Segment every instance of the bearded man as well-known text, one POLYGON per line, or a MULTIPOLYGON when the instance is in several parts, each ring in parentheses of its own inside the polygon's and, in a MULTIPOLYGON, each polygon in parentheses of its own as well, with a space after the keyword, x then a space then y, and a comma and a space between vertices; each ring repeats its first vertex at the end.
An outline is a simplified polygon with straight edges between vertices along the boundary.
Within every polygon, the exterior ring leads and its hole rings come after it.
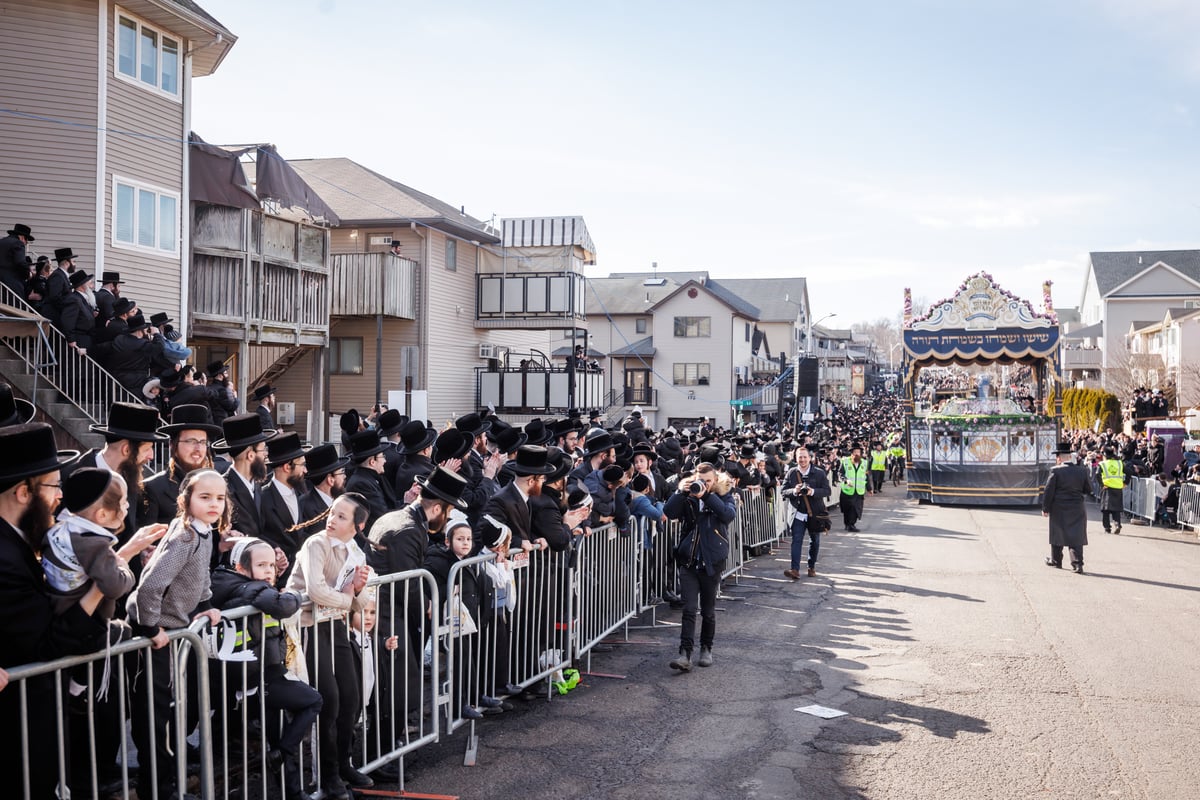
POLYGON ((232 530, 250 537, 262 537, 261 498, 261 484, 267 477, 266 455, 267 449, 265 443, 274 436, 274 431, 264 431, 257 414, 240 414, 227 417, 222 424, 224 438, 212 445, 215 452, 228 454, 233 460, 233 465, 225 472, 229 500, 232 506, 232 530))
POLYGON ((143 523, 170 523, 177 513, 179 488, 187 474, 198 469, 213 468, 208 445, 222 435, 222 428, 214 424, 208 405, 184 404, 172 409, 170 423, 159 428, 159 432, 170 436, 170 459, 166 468, 145 481, 143 523))
MULTIPOLYGON (((262 526, 260 534, 262 539, 282 551, 290 566, 294 561, 303 539, 299 524, 304 521, 300 509, 300 497, 306 489, 306 448, 302 447, 298 433, 291 432, 275 436, 267 442, 268 453, 266 465, 273 470, 273 478, 263 486, 261 493, 260 510, 262 526)), ((279 579, 285 583, 290 570, 285 568, 279 579)))

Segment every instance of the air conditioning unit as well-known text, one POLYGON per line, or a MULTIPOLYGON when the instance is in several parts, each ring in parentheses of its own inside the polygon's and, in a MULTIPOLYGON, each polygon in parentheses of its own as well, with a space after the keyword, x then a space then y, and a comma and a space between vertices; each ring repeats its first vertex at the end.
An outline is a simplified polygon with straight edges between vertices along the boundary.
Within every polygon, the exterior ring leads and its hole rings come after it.
POLYGON ((497 354, 497 349, 495 345, 490 343, 479 343, 478 357, 481 359, 491 359, 499 357, 497 354))

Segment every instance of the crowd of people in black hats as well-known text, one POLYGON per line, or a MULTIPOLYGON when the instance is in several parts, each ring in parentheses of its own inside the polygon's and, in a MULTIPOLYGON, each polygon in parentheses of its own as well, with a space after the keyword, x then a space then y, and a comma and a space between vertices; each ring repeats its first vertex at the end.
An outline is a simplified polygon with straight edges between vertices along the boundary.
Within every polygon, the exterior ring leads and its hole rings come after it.
MULTIPOLYGON (((440 430, 389 409, 343 415, 343 445, 304 446, 296 433, 277 433, 271 415, 272 387, 260 387, 257 412, 236 414, 236 401, 218 406, 184 377, 161 425, 158 406, 114 403, 104 424, 92 426, 106 444, 83 453, 60 453, 49 425, 30 422, 34 408, 0 384, 0 636, 7 642, 0 668, 97 650, 134 635, 153 642, 116 681, 128 681, 132 735, 141 753, 157 753, 156 770, 143 758, 137 780, 168 798, 175 790, 175 757, 165 728, 173 713, 168 632, 249 602, 278 618, 294 616, 304 595, 332 613, 331 625, 314 628, 330 640, 306 650, 308 674, 317 687, 288 679, 277 629, 256 638, 265 679, 278 684, 265 696, 269 710, 288 710, 287 725, 268 727, 269 765, 283 776, 289 799, 307 797, 298 777, 297 748, 313 719, 320 729, 322 790, 335 799, 373 782, 349 760, 362 682, 352 638, 375 619, 365 587, 369 578, 425 568, 443 577, 456 560, 482 552, 506 555, 539 549, 565 554, 602 525, 632 536, 637 520, 681 522, 673 547, 678 573, 658 590, 682 615, 680 654, 670 665, 679 670, 713 665, 714 601, 740 496, 786 486, 788 502, 819 517, 831 497, 805 498, 808 468, 797 470, 796 453, 824 469, 835 487, 862 464, 868 443, 889 438, 899 427, 896 399, 880 395, 816 421, 807 431, 753 425, 730 431, 705 421, 697 430, 649 429, 637 410, 619 424, 606 427, 598 411, 513 426, 486 410, 464 415, 440 430), (153 464, 157 442, 169 442, 169 462, 153 464)), ((71 775, 86 784, 94 767, 103 782, 121 778, 117 759, 124 723, 113 692, 92 678, 68 701, 75 712, 94 709, 96 753, 73 749, 71 775)), ((33 797, 52 797, 56 781, 53 714, 28 717, 33 797)), ((422 609, 412 607, 409 616, 379 612, 377 639, 420 674, 422 609)), ((0 729, 16 731, 21 708, 0 669, 0 729)), ((29 707, 53 707, 54 681, 47 676, 26 680, 29 707)), ((505 695, 521 690, 499 680, 479 701, 486 708, 506 708, 505 695)), ((861 515, 863 499, 852 490, 839 498, 848 530, 861 515)), ((479 572, 488 597, 505 596, 505 572, 479 572)), ((20 775, 19 749, 3 748, 0 774, 20 775)), ((376 672, 381 691, 403 696, 386 675, 376 672)), ((302 626, 314 626, 315 612, 303 609, 302 626)))

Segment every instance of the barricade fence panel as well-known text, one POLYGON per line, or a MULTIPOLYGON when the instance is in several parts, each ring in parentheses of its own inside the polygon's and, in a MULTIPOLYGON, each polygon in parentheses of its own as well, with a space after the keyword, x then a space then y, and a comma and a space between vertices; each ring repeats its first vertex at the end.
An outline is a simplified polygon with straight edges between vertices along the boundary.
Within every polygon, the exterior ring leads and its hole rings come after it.
MULTIPOLYGON (((167 798, 180 786, 204 799, 282 795, 293 785, 320 786, 325 775, 347 764, 368 772, 452 732, 503 695, 545 680, 548 693, 561 672, 612 633, 677 589, 674 547, 680 536, 680 522, 639 521, 626 536, 609 524, 576 539, 568 550, 513 553, 506 564, 490 553, 456 562, 443 582, 424 569, 372 578, 350 613, 314 607, 305 597, 303 611, 281 621, 251 606, 223 611, 223 621, 210 632, 206 621, 168 633, 168 646, 158 649, 145 637, 121 642, 102 652, 10 669, 10 684, 0 695, 13 744, 2 750, 15 797, 102 796, 105 787, 141 785, 138 798, 167 798), (262 653, 271 641, 284 648, 283 665, 262 653), (127 747, 130 730, 144 752, 127 747)), ((738 515, 730 526, 730 556, 724 578, 743 569, 745 546, 779 538, 779 511, 762 495, 739 501, 738 515)))
POLYGON ((1192 483, 1184 483, 1180 485, 1179 500, 1177 511, 1177 522, 1182 525, 1195 530, 1200 527, 1200 485, 1192 483))

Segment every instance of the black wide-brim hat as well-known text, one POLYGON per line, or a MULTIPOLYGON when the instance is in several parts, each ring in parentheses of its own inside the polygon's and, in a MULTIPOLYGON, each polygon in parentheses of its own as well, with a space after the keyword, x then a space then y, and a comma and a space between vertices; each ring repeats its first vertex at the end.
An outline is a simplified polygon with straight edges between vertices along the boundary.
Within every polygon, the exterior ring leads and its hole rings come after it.
POLYGON ((54 250, 55 254, 54 258, 56 262, 60 262, 68 260, 74 260, 75 256, 72 249, 68 247, 69 248, 59 248, 54 250))
POLYGON ((14 397, 11 386, 5 383, 0 383, 0 428, 30 422, 36 413, 35 407, 28 401, 14 397))
POLYGON ((213 436, 223 436, 223 429, 213 422, 210 409, 207 405, 195 404, 184 404, 173 407, 171 411, 170 423, 157 429, 162 433, 173 436, 185 430, 202 430, 213 436))
POLYGON ((589 435, 585 440, 583 445, 585 450, 584 454, 584 458, 590 458, 598 454, 603 453, 615 448, 615 444, 612 437, 609 433, 601 431, 600 433, 593 435, 589 435))
POLYGON ((214 451, 219 452, 241 451, 247 447, 270 440, 275 434, 275 430, 263 430, 261 419, 255 412, 227 417, 222 423, 223 439, 219 440, 212 445, 214 451))
POLYGON ((69 276, 69 281, 72 288, 77 288, 92 280, 92 276, 85 271, 81 270, 73 273, 69 276))
POLYGON ((503 426, 494 425, 487 435, 489 440, 495 444, 499 452, 506 453, 511 453, 527 443, 527 436, 523 429, 504 424, 503 426))
POLYGON ((8 235, 15 236, 22 236, 29 242, 35 241, 35 238, 32 234, 31 228, 28 225, 17 223, 14 228, 8 231, 8 235))
POLYGON ((573 458, 558 447, 548 447, 548 451, 547 461, 554 470, 546 475, 546 483, 552 483, 561 479, 567 475, 573 467, 574 463, 573 458))
POLYGON ((323 444, 314 447, 307 451, 306 456, 307 477, 315 483, 319 483, 322 478, 339 469, 344 469, 351 461, 350 457, 339 456, 336 447, 332 444, 323 444))
POLYGON ((409 421, 408 417, 404 416, 397 409, 388 409, 379 415, 377 423, 379 436, 387 437, 398 433, 409 421))
POLYGON ((6 489, 23 479, 55 472, 73 459, 57 449, 52 427, 44 423, 24 423, 0 429, 0 487, 6 489))
POLYGON ((440 463, 450 459, 461 458, 467 454, 474 441, 456 428, 450 428, 437 435, 434 445, 433 460, 440 463))
POLYGON ((1058 455, 1073 454, 1075 450, 1074 446, 1069 442, 1065 441, 1061 441, 1056 444, 1054 451, 1053 449, 1053 454, 1058 455))
POLYGON ((635 459, 639 454, 645 456, 652 462, 657 460, 659 455, 655 449, 648 444, 638 444, 633 448, 632 455, 635 459))
POLYGON ((401 443, 400 451, 407 455, 417 453, 432 445, 437 438, 437 431, 426 427, 425 423, 419 420, 411 420, 400 429, 401 443))
POLYGON ((577 417, 568 417, 554 422, 553 429, 555 437, 560 437, 565 436, 574 431, 579 431, 583 430, 584 426, 583 422, 577 417))
POLYGON ((539 418, 534 418, 524 426, 524 431, 527 437, 527 443, 531 445, 544 445, 551 441, 554 437, 554 432, 552 427, 547 426, 545 422, 539 418))
POLYGON ((377 432, 371 428, 353 434, 348 438, 351 449, 350 456, 354 462, 359 463, 373 456, 383 452, 393 445, 389 442, 380 440, 377 432))
POLYGON ((415 481, 421 488, 422 493, 427 493, 453 505, 460 510, 465 510, 469 504, 460 497, 468 485, 465 478, 442 467, 437 466, 427 476, 416 476, 415 481))
POLYGON ((158 432, 160 421, 158 411, 150 406, 115 401, 110 407, 106 425, 95 424, 89 425, 89 430, 114 438, 142 442, 167 441, 168 435, 158 432))
POLYGON ((492 426, 491 420, 485 419, 476 413, 470 413, 458 418, 455 422, 455 427, 466 435, 474 438, 482 435, 491 430, 492 426))
POLYGON ((251 399, 257 401, 277 392, 276 387, 267 384, 256 387, 253 391, 251 399))
POLYGON ((309 448, 302 446, 300 441, 299 434, 295 432, 287 432, 271 438, 267 443, 268 450, 267 465, 272 468, 278 467, 305 456, 309 448))
POLYGON ((523 445, 517 449, 515 459, 508 462, 508 467, 516 476, 548 475, 556 469, 548 463, 548 450, 544 447, 533 445, 523 445))

